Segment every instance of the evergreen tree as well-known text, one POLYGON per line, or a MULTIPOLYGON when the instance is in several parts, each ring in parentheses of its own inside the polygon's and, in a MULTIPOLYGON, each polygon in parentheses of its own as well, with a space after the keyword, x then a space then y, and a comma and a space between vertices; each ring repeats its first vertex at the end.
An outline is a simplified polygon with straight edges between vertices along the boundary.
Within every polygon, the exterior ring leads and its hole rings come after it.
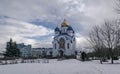
POLYGON ((5 56, 8 57, 19 57, 20 56, 20 52, 18 48, 17 49, 17 45, 15 41, 14 43, 11 38, 9 42, 7 42, 7 43, 5 56))
POLYGON ((12 57, 12 50, 11 49, 13 48, 12 43, 12 39, 10 39, 10 42, 7 42, 6 51, 5 56, 12 57))

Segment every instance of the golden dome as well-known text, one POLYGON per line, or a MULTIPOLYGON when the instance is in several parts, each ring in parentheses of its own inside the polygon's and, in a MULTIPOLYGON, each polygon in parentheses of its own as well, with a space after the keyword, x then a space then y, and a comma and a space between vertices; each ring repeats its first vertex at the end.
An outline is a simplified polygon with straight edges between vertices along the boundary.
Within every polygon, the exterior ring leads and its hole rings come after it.
POLYGON ((63 27, 68 27, 69 24, 68 23, 65 18, 63 22, 61 25, 63 27))

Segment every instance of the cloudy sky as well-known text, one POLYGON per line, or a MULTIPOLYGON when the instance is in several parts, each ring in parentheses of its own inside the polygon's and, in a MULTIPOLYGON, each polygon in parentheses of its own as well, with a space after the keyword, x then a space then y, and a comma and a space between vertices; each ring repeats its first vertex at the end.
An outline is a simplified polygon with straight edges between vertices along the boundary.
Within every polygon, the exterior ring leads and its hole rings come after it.
POLYGON ((95 25, 99 25, 103 23, 105 19, 113 19, 117 17, 118 16, 115 11, 114 9, 115 7, 115 0, 0 0, 0 51, 6 50, 5 49, 5 45, 7 41, 9 41, 10 38, 14 38, 12 39, 18 42, 16 43, 20 43, 24 42, 26 44, 32 44, 33 47, 52 47, 52 42, 54 34, 54 29, 56 26, 60 27, 62 22, 64 19, 65 18, 73 28, 75 31, 76 38, 77 42, 77 47, 82 47, 87 46, 86 39, 87 37, 88 39, 88 33, 92 28, 95 25))

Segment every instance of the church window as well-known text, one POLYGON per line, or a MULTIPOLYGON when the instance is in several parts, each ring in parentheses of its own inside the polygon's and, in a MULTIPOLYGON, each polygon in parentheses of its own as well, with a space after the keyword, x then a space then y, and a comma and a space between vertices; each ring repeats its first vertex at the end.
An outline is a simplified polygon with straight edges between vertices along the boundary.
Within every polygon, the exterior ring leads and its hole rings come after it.
POLYGON ((67 47, 69 50, 69 44, 68 42, 67 47))
POLYGON ((56 43, 55 45, 55 50, 56 48, 56 43))
POLYGON ((65 30, 64 28, 64 32, 65 34, 65 30))
POLYGON ((65 49, 65 41, 62 37, 59 42, 59 48, 65 49))

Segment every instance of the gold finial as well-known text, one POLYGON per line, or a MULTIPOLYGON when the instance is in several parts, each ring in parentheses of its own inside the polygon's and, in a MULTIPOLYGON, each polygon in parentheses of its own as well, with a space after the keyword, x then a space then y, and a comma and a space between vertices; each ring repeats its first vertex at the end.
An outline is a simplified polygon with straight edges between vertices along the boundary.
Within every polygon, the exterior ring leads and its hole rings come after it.
POLYGON ((63 27, 67 27, 69 25, 67 21, 66 20, 65 18, 63 22, 61 25, 63 27))

